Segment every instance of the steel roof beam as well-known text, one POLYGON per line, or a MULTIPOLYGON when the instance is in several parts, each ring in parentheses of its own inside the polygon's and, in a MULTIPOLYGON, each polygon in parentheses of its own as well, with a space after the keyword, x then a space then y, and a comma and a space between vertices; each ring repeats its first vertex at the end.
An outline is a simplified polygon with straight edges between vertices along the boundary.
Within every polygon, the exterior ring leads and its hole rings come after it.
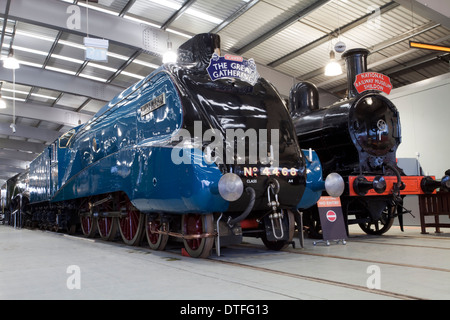
POLYGON ((127 14, 128 10, 129 11, 136 1, 137 0, 129 0, 127 4, 124 7, 119 14, 119 17, 122 17, 127 14))
MULTIPOLYGON (((366 22, 367 20, 375 11, 372 11, 361 17, 341 27, 336 29, 331 32, 312 42, 300 48, 295 50, 288 54, 268 64, 268 65, 272 67, 276 67, 290 60, 295 58, 300 55, 317 47, 329 41, 331 37, 340 33, 342 34, 366 22)), ((395 8, 400 5, 392 1, 380 7, 380 13, 382 14, 395 8)))
POLYGON ((43 141, 48 142, 52 142, 56 140, 61 134, 61 132, 45 129, 32 127, 20 124, 16 124, 16 131, 14 134, 12 131, 9 123, 0 123, 0 134, 4 135, 21 137, 29 139, 34 139, 43 141))
POLYGON ((275 35, 291 25, 301 19, 318 9, 330 1, 331 0, 318 0, 316 2, 304 9, 303 9, 295 14, 290 18, 277 26, 273 28, 261 36, 235 51, 238 55, 248 51, 257 46, 271 37, 275 35))
POLYGON ((166 30, 172 22, 173 22, 177 19, 192 5, 193 5, 196 0, 187 0, 182 6, 182 7, 175 12, 161 27, 162 30, 166 30))
MULTIPOLYGON (((413 52, 421 49, 416 49, 412 48, 410 49, 400 53, 372 63, 367 65, 367 70, 372 70, 372 69, 389 62, 395 60, 412 53, 413 52)), ((319 88, 329 84, 335 81, 337 81, 346 78, 347 74, 346 73, 335 77, 332 78, 334 79, 330 79, 316 85, 319 88)), ((431 42, 432 44, 436 44, 447 40, 450 39, 450 35, 448 35, 431 42)))
POLYGON ((8 169, 6 170, 2 170, 1 172, 0 179, 8 179, 14 176, 22 170, 14 170, 8 169))
POLYGON ((140 50, 139 48, 122 66, 118 68, 116 72, 107 80, 107 83, 111 83, 115 78, 119 76, 121 72, 125 70, 135 59, 137 59, 142 52, 141 48, 140 50))
POLYGON ((0 152, 0 158, 10 159, 14 160, 15 159, 23 161, 31 161, 36 158, 37 154, 13 150, 1 149, 0 152))
MULTIPOLYGON (((94 10, 89 10, 89 33, 93 36, 108 39, 119 44, 136 49, 143 49, 149 53, 157 52, 160 54, 167 50, 167 32, 160 29, 119 17, 114 16, 94 10)), ((41 0, 37 1, 17 0, 11 1, 11 6, 9 14, 11 18, 59 30, 84 36, 86 33, 86 22, 84 18, 84 7, 81 11, 82 15, 80 30, 72 30, 67 28, 67 20, 70 16, 66 11, 71 4, 54 0, 41 0)), ((234 14, 210 32, 218 32, 229 23, 238 17, 247 10, 259 2, 259 0, 252 0, 243 6, 234 14)), ((92 91, 96 91, 101 92, 106 90, 100 89, 93 90, 92 85, 86 85, 86 90, 81 91, 73 90, 72 92, 62 91, 78 95, 82 95, 100 100, 108 101, 108 99, 101 99, 92 96, 92 91), (86 93, 87 90, 90 94, 86 93)), ((187 40, 183 37, 172 34, 170 36, 174 48, 176 48, 187 40)), ((0 15, 3 11, 7 0, 0 0, 0 15)), ((36 84, 28 80, 30 86, 36 86, 36 84)), ((94 84, 99 82, 90 82, 94 84)), ((54 90, 59 91, 56 87, 54 90)))
MULTIPOLYGON (((112 42, 136 49, 142 48, 151 54, 158 56, 167 49, 167 32, 154 27, 117 16, 112 15, 95 10, 89 10, 89 34, 94 37, 108 39, 112 42)), ((73 13, 67 13, 68 7, 74 4, 53 0, 41 0, 37 1, 21 0, 15 0, 10 3, 9 18, 27 22, 38 25, 84 36, 87 34, 86 25, 86 9, 81 7, 80 24, 81 29, 72 29, 69 22, 73 13)), ((183 37, 172 34, 170 38, 176 48, 187 40, 183 37)), ((7 0, 0 0, 0 13, 4 14, 7 0)))
MULTIPOLYGON (((369 48, 370 54, 376 53, 391 46, 395 45, 401 42, 417 36, 423 33, 433 29, 440 25, 433 22, 430 22, 411 31, 408 31, 400 35, 390 39, 377 44, 369 48)), ((320 67, 315 70, 303 75, 299 76, 298 78, 305 81, 320 75, 324 73, 324 67, 320 67)), ((340 59, 338 62, 342 67, 345 63, 344 59, 340 59)))
POLYGON ((6 29, 9 12, 11 0, 7 0, 5 9, 4 14, 4 18, 3 25, 0 42, 0 53, 3 49, 3 45, 6 29))
POLYGON ((24 169, 14 167, 12 166, 4 165, 0 164, 0 171, 2 175, 2 176, 6 177, 6 176, 10 177, 14 175, 23 170, 24 169), (8 172, 15 172, 15 174, 10 175, 8 172), (6 171, 9 174, 5 174, 6 171))
POLYGON ((440 24, 450 30, 450 17, 447 15, 450 14, 450 10, 448 8, 448 1, 433 1, 399 0, 394 1, 398 3, 405 8, 412 11, 413 13, 430 20, 436 22, 440 24))
POLYGON ((258 3, 261 1, 259 0, 253 0, 248 2, 243 5, 230 16, 227 18, 221 23, 210 31, 210 33, 217 33, 224 29, 224 28, 237 19, 246 12, 258 3))
POLYGON ((30 162, 28 161, 23 161, 15 159, 3 159, 2 158, 1 163, 3 166, 7 166, 13 168, 16 170, 20 171, 24 170, 28 167, 30 162))
MULTIPOLYGON (((72 127, 76 126, 80 123, 78 122, 85 123, 93 116, 89 115, 80 113, 55 107, 51 107, 36 103, 24 102, 16 101, 16 117, 21 117, 43 121, 48 121, 59 124, 72 127)), ((9 107, 5 109, 0 109, 0 114, 8 115, 12 116, 13 112, 12 107, 9 107)))
MULTIPOLYGON (((123 91, 123 88, 117 86, 70 75, 43 69, 36 68, 22 65, 16 72, 16 83, 26 85, 33 87, 39 85, 39 87, 71 94, 85 96, 96 100, 109 101, 118 94, 123 91), (39 79, 39 83, 36 83, 36 79, 39 79)), ((13 71, 4 68, 0 68, 0 79, 4 81, 13 82, 13 71)))
POLYGON ((40 143, 29 142, 25 141, 8 139, 0 138, 0 148, 2 149, 21 150, 31 152, 38 154, 41 153, 45 146, 44 144, 40 143))
MULTIPOLYGON (((7 180, 11 178, 16 175, 16 174, 20 172, 18 171, 19 172, 9 173, 1 174, 0 177, 0 184, 3 185, 6 181, 7 180), (10 175, 8 177, 8 174, 12 174, 10 175)), ((19 171, 21 172, 24 170, 19 171)))

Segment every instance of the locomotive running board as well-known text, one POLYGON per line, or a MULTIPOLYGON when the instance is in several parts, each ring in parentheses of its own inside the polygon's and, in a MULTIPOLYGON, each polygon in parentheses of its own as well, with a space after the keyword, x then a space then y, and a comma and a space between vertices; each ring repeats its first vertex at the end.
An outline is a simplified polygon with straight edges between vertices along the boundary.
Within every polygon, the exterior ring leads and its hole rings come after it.
MULTIPOLYGON (((425 194, 421 187, 421 182, 424 176, 401 176, 401 180, 406 188, 400 190, 400 195, 418 195, 425 194)), ((386 182, 386 190, 382 193, 378 193, 373 189, 369 190, 365 196, 370 196, 391 195, 393 191, 394 184, 398 183, 397 182, 397 176, 383 176, 386 182)), ((358 176, 349 176, 349 196, 359 196, 354 189, 353 185, 358 176)), ((373 181, 376 176, 363 176, 369 181, 373 181)), ((436 194, 436 191, 432 192, 436 194)), ((435 179, 434 175, 432 178, 435 179)))

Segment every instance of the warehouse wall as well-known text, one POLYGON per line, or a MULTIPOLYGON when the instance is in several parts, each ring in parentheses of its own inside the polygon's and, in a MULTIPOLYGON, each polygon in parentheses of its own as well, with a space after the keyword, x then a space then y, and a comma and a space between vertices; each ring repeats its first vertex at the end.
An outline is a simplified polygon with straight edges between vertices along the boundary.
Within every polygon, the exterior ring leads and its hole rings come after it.
POLYGON ((450 169, 450 72, 443 75, 393 90, 389 96, 400 112, 400 119, 402 127, 402 141, 397 153, 397 158, 408 159, 416 159, 419 152, 419 162, 425 174, 434 175, 440 179, 444 174, 445 170, 450 169))
MULTIPOLYGON (((399 166, 409 175, 418 175, 417 162, 421 166, 424 174, 435 175, 439 180, 443 175, 446 169, 450 169, 450 79, 450 73, 396 89, 393 89, 389 97, 399 110, 402 129, 402 142, 398 149, 397 156, 399 160, 399 166), (415 154, 419 152, 419 158, 415 154)), ((404 206, 411 211, 414 216, 408 214, 404 215, 404 225, 409 226, 420 226, 420 216, 418 196, 407 196, 404 200, 404 206)), ((441 217, 442 222, 448 222, 445 217, 441 217)), ((435 230, 430 227, 427 231, 433 232, 435 230)), ((397 218, 394 224, 398 224, 397 218)), ((432 222, 428 218, 426 222, 432 222)))

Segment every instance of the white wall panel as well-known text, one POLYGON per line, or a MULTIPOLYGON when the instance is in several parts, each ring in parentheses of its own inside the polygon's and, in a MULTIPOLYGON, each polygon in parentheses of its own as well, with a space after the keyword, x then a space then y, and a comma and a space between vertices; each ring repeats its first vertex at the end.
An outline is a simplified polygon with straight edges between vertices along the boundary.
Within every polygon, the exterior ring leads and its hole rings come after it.
POLYGON ((441 178, 446 170, 450 168, 450 145, 449 141, 450 97, 450 73, 419 82, 415 84, 403 87, 392 91, 389 97, 399 110, 402 129, 402 141, 397 153, 397 158, 416 158, 416 152, 420 153, 419 161, 425 173, 441 178))

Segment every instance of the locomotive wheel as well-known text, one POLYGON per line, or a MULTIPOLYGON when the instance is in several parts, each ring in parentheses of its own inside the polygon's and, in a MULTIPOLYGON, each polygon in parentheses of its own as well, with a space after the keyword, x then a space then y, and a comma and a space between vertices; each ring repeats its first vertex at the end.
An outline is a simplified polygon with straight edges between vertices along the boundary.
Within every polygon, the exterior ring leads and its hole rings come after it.
POLYGON ((381 235, 385 233, 390 229, 393 224, 395 217, 394 219, 396 209, 395 206, 387 206, 381 215, 380 219, 374 222, 373 221, 365 223, 360 223, 359 225, 362 230, 366 233, 370 235, 381 235))
MULTIPOLYGON (((96 234, 97 228, 97 223, 95 218, 91 216, 84 215, 80 215, 80 220, 81 228, 83 235, 89 238, 93 238, 96 234)), ((90 211, 89 204, 89 199, 85 199, 83 203, 81 204, 80 211, 83 212, 88 212, 90 211)))
POLYGON ((295 228, 295 218, 293 212, 290 210, 286 210, 285 213, 287 213, 288 223, 289 227, 288 229, 289 231, 288 240, 276 241, 271 241, 267 240, 266 233, 267 232, 263 232, 262 239, 263 242, 267 248, 271 250, 278 251, 287 247, 292 241, 294 236, 295 228))
POLYGON ((105 240, 109 241, 114 239, 116 235, 117 231, 117 227, 118 223, 116 218, 108 217, 97 218, 97 225, 100 237, 104 240, 105 240))
POLYGON ((128 245, 134 246, 138 246, 142 240, 143 232, 143 226, 145 221, 145 217, 133 206, 131 202, 127 199, 125 205, 127 215, 119 219, 119 228, 123 241, 128 245))
MULTIPOLYGON (((168 241, 169 237, 170 236, 151 232, 149 222, 150 222, 149 215, 146 215, 145 219, 146 231, 146 235, 150 248, 154 250, 164 250, 168 241)), ((156 230, 160 230, 161 224, 160 216, 157 217, 157 218, 152 221, 153 227, 156 230)), ((166 227, 168 231, 169 228, 168 224, 168 222, 166 227)))
POLYGON ((80 216, 80 220, 82 232, 86 237, 91 238, 95 236, 97 229, 97 224, 95 220, 95 218, 88 216, 80 216))
MULTIPOLYGON (((99 217, 97 220, 97 224, 100 237, 104 240, 109 241, 113 240, 116 236, 117 232, 118 224, 117 218, 111 217, 99 217)), ((109 201, 102 204, 100 208, 100 212, 107 212, 116 211, 115 201, 109 201)))
MULTIPOLYGON (((182 216, 182 233, 185 235, 198 235, 207 233, 212 234, 214 230, 214 221, 213 214, 199 215, 201 214, 187 214, 182 216)), ((183 239, 185 249, 191 257, 200 258, 205 258, 209 256, 211 252, 212 248, 214 244, 214 237, 210 236, 212 237, 207 237, 195 239, 183 239)))

